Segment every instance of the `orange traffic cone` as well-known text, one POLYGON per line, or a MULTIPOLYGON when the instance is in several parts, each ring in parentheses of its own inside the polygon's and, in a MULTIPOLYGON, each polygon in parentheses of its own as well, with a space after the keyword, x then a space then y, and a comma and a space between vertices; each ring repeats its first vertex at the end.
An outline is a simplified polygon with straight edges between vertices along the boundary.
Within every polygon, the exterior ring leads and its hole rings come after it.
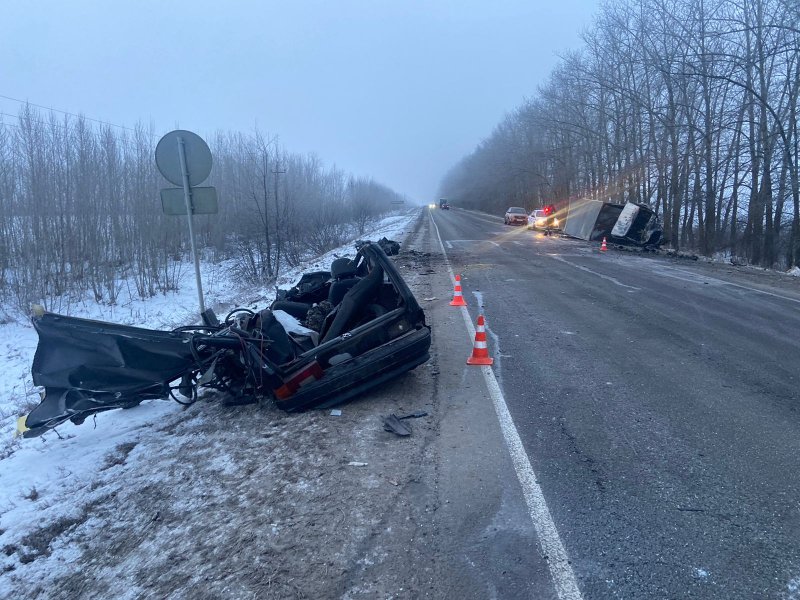
POLYGON ((461 280, 460 275, 455 275, 454 295, 452 300, 450 303, 451 306, 467 306, 467 305, 462 295, 461 280))
POLYGON ((484 315, 478 315, 474 346, 472 354, 467 360, 467 365, 493 365, 493 359, 489 357, 486 339, 484 315))
POLYGON ((603 252, 607 251, 607 246, 606 237, 603 237, 602 243, 600 249, 601 252, 603 252))

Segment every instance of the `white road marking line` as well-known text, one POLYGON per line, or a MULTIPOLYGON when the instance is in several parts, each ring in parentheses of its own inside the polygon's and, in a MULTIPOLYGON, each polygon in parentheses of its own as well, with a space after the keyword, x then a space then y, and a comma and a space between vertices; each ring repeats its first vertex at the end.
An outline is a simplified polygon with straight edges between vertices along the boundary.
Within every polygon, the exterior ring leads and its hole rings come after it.
POLYGON ((639 291, 641 288, 624 284, 612 277, 599 273, 581 265, 566 260, 558 255, 548 254, 549 257, 562 262, 580 270, 587 272, 609 281, 621 287, 629 289, 631 291, 639 291))
MULTIPOLYGON (((500 387, 490 366, 482 366, 481 369, 500 424, 501 430, 525 498, 526 503, 543 553, 547 558, 549 568, 559 600, 583 600, 567 554, 557 530, 531 464, 509 411, 500 387)), ((466 307, 461 307, 462 316, 469 335, 470 345, 474 340, 475 330, 466 307)), ((432 216, 431 221, 434 225, 451 279, 454 283, 455 277, 437 226, 432 216)))
POLYGON ((446 242, 449 249, 453 249, 452 243, 449 241, 446 242))
POLYGON ((513 241, 514 244, 520 246, 524 246, 526 245, 519 241, 514 240, 516 241, 513 241))
POLYGON ((500 244, 497 242, 489 240, 489 242, 498 248, 500 248, 500 244))

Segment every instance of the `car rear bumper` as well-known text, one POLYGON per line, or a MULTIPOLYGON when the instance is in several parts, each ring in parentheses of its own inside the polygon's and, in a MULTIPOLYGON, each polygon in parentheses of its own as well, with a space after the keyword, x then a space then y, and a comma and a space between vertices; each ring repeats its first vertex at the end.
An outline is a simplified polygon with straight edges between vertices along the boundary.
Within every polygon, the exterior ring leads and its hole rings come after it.
POLYGON ((290 397, 284 400, 276 400, 276 406, 288 411, 295 411, 313 408, 324 408, 344 402, 427 361, 431 342, 431 335, 429 327, 423 326, 352 359, 326 369, 323 377, 302 387, 290 397))

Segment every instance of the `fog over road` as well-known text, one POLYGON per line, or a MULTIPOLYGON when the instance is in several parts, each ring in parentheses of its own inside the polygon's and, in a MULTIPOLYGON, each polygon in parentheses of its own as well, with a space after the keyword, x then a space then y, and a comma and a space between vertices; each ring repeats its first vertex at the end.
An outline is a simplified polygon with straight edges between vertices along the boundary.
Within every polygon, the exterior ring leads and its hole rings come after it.
POLYGON ((585 598, 800 598, 800 414, 800 282, 793 278, 727 266, 616 252, 600 253, 597 246, 502 225, 502 218, 459 210, 430 210, 455 273, 460 273, 473 323, 482 298, 495 364, 493 368, 585 598))

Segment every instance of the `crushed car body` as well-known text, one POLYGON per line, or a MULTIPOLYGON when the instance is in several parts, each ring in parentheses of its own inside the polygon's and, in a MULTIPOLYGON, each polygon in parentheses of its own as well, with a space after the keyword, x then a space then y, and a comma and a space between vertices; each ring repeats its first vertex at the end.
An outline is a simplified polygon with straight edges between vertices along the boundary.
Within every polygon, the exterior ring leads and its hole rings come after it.
POLYGON ((69 420, 76 424, 101 411, 135 406, 144 400, 172 398, 186 405, 195 400, 201 387, 223 391, 228 403, 250 403, 260 396, 271 397, 278 406, 289 411, 331 406, 345 401, 410 370, 428 360, 431 337, 422 309, 384 249, 396 254, 399 245, 383 239, 380 243, 358 242, 356 258, 336 260, 331 270, 305 273, 298 284, 264 310, 235 309, 220 323, 208 317, 205 324, 160 331, 46 313, 31 318, 40 339, 31 369, 35 385, 44 387, 44 400, 25 417, 23 436, 34 437, 69 420))

